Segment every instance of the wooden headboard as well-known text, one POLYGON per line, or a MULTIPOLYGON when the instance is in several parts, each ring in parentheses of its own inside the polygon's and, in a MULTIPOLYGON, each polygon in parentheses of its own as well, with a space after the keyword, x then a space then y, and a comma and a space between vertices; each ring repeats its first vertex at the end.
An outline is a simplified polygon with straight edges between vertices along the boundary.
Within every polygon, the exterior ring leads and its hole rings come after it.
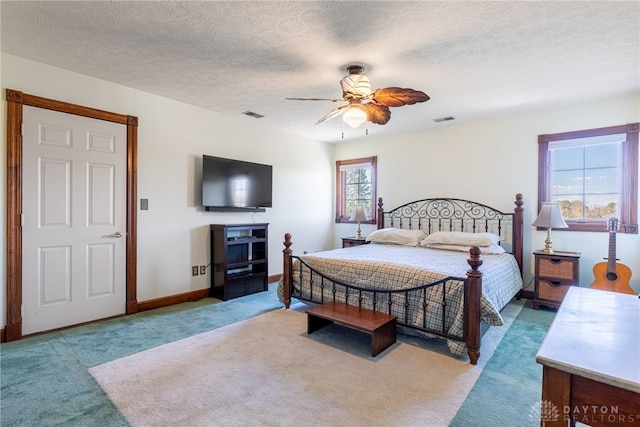
POLYGON ((521 274, 523 270, 523 225, 524 203, 522 194, 518 193, 515 197, 515 207, 513 212, 505 212, 477 202, 462 199, 448 198, 431 198, 414 201, 385 212, 383 206, 383 198, 378 198, 377 223, 378 229, 392 227, 406 229, 420 229, 428 234, 438 231, 460 231, 473 233, 488 232, 501 236, 501 244, 506 251, 513 254, 519 266, 521 274))

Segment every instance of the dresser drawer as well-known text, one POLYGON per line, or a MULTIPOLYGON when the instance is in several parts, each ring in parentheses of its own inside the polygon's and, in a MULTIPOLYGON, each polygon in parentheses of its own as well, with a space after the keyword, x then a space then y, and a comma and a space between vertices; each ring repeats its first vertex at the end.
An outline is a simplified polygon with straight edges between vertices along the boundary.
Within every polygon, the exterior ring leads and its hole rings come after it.
POLYGON ((573 260, 559 257, 556 258, 552 257, 545 257, 543 258, 538 258, 538 276, 543 277, 547 277, 560 280, 571 281, 575 280, 575 274, 574 270, 576 264, 573 260))
POLYGON ((537 283, 538 283, 538 298, 546 300, 555 301, 562 301, 569 288, 569 284, 550 281, 540 279, 537 283))

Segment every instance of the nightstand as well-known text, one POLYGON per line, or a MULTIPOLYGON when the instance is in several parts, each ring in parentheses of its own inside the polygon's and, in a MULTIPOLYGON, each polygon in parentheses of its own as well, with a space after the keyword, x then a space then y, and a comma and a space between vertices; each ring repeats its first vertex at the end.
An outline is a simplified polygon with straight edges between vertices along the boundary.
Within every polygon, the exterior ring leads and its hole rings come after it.
POLYGON ((342 247, 344 248, 362 245, 364 244, 368 244, 370 242, 367 242, 365 238, 361 238, 359 239, 355 237, 345 237, 347 238, 342 238, 342 247))
POLYGON ((547 253, 543 251, 534 251, 535 263, 535 287, 533 303, 533 308, 538 309, 540 304, 552 308, 559 308, 567 291, 570 286, 579 286, 579 263, 580 253, 574 252, 559 252, 547 253))

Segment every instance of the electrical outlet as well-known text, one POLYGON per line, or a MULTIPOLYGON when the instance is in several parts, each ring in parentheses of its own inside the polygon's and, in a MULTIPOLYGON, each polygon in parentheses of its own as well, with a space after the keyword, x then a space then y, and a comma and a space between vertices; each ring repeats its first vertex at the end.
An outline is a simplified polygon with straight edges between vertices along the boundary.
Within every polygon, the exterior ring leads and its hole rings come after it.
POLYGON ((192 266, 192 276, 197 276, 199 274, 198 271, 198 266, 192 266))
POLYGON ((202 275, 206 274, 206 267, 207 266, 203 265, 201 266, 200 267, 200 274, 202 275))

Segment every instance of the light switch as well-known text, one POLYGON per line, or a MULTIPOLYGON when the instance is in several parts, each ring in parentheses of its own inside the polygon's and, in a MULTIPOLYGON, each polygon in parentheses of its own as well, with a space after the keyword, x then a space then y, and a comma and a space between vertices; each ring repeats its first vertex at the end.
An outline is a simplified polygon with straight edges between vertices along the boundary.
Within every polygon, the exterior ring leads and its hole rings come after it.
POLYGON ((140 199, 140 210, 148 210, 148 199, 140 199))

